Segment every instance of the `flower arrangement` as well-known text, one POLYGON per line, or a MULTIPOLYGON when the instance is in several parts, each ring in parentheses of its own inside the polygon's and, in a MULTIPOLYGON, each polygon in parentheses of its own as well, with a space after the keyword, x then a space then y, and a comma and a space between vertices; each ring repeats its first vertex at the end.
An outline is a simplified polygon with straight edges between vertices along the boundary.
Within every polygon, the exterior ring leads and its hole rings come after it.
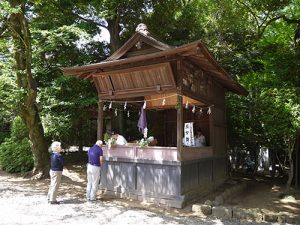
POLYGON ((144 147, 149 145, 150 141, 146 138, 142 138, 141 140, 137 141, 137 143, 139 146, 140 147, 144 147))
POLYGON ((110 149, 112 144, 116 144, 116 139, 108 134, 109 133, 105 133, 104 136, 104 142, 107 144, 108 148, 109 149, 110 149))
POLYGON ((103 139, 106 145, 107 143, 108 145, 109 138, 110 140, 110 135, 107 133, 105 133, 103 139))
POLYGON ((143 147, 148 146, 150 142, 148 138, 147 139, 148 130, 146 126, 143 131, 143 135, 144 137, 138 141, 137 140, 137 145, 138 143, 139 147, 143 147))

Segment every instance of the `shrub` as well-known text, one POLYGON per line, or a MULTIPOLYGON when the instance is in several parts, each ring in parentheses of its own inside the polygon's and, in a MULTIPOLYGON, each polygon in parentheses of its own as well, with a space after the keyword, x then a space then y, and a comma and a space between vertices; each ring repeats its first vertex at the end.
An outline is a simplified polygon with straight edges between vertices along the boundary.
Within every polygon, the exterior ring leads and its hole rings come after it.
POLYGON ((11 138, 15 140, 16 141, 20 141, 25 138, 28 138, 29 135, 28 130, 25 125, 21 118, 20 117, 16 117, 13 122, 11 130, 11 138))
POLYGON ((8 139, 5 139, 5 142, 0 145, 0 165, 3 170, 13 173, 14 172, 26 172, 32 170, 34 164, 30 145, 28 138, 24 138, 21 142, 17 142, 11 138, 8 139))
POLYGON ((8 172, 25 172, 30 171, 33 167, 34 163, 30 145, 30 142, 28 138, 28 131, 20 117, 16 117, 13 122, 10 134, 10 138, 6 138, 4 142, 0 146, 0 167, 4 170, 8 172))

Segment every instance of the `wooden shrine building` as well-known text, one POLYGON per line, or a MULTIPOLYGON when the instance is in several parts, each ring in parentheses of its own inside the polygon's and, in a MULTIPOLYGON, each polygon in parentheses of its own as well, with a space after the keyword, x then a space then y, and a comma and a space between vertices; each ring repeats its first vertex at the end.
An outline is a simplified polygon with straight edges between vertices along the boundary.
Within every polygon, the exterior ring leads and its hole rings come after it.
MULTIPOLYGON (((155 111, 156 118, 147 122, 152 124, 158 146, 139 147, 139 145, 132 143, 125 145, 114 145, 109 149, 104 145, 105 164, 102 169, 101 184, 101 190, 106 194, 156 202, 180 208, 189 200, 207 193, 225 180, 227 176, 227 154, 226 150, 227 142, 225 104, 225 92, 230 91, 242 95, 247 95, 247 91, 232 78, 213 57, 202 42, 198 41, 178 47, 173 47, 159 41, 149 34, 144 24, 138 26, 135 34, 119 49, 103 62, 77 67, 64 69, 65 76, 71 75, 90 80, 94 83, 97 89, 99 98, 98 127, 98 138, 103 138, 104 113, 102 105, 106 102, 121 103, 139 101, 145 101, 147 106, 145 110, 155 111), (192 121, 195 128, 201 128, 207 140, 207 146, 201 147, 191 147, 183 146, 184 124, 192 121)), ((121 134, 126 138, 126 133, 121 134)))

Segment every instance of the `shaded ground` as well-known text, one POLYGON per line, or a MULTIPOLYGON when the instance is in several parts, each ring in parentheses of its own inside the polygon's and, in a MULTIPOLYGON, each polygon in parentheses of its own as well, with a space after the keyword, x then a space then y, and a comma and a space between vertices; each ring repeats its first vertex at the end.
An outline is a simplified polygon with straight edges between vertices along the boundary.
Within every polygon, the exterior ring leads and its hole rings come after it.
POLYGON ((249 184, 247 188, 235 198, 227 202, 227 204, 246 208, 258 208, 265 209, 276 212, 284 212, 296 214, 300 214, 300 191, 292 191, 292 193, 288 195, 283 194, 285 190, 285 185, 282 181, 278 180, 274 180, 266 178, 259 178, 253 179, 247 184, 249 184))
POLYGON ((287 214, 293 214, 300 215, 300 192, 292 189, 290 194, 285 194, 285 181, 278 179, 272 179, 267 177, 259 176, 255 177, 251 177, 243 176, 243 174, 234 174, 227 182, 212 193, 195 202, 203 204, 207 199, 213 201, 215 197, 231 187, 241 182, 246 182, 248 185, 242 192, 234 194, 234 197, 230 199, 223 203, 223 205, 232 207, 236 206, 242 208, 259 208, 278 213, 283 212, 287 214))

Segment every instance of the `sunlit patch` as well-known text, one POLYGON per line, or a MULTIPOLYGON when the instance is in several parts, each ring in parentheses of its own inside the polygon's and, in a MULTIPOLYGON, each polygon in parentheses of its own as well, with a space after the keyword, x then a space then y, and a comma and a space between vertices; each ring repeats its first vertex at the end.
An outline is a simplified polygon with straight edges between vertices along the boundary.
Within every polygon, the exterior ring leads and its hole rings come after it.
POLYGON ((273 185, 272 189, 271 187, 272 192, 279 192, 280 191, 280 187, 276 185, 273 185))

